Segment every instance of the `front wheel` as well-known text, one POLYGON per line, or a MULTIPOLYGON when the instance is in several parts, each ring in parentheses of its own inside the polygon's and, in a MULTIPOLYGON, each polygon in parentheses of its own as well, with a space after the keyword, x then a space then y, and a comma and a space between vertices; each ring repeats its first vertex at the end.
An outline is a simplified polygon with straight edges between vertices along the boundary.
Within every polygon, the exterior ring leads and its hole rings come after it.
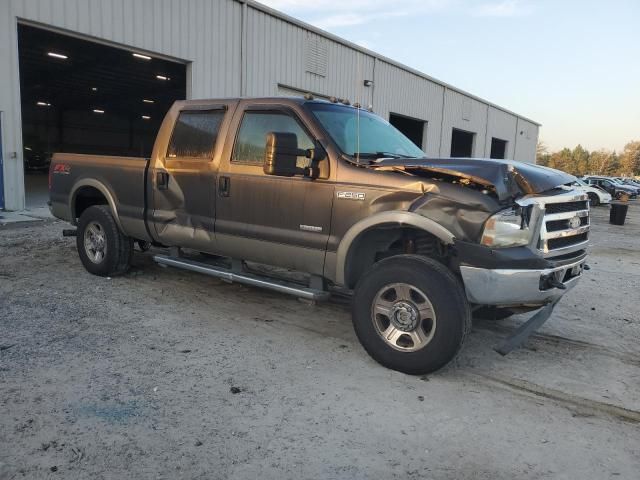
POLYGON ((354 294, 352 316, 355 332, 363 346, 373 359, 386 367, 410 374, 426 374, 440 369, 456 356, 471 328, 471 315, 464 292, 458 280, 445 266, 431 259, 413 255, 400 255, 385 259, 375 264, 361 279, 354 294))
POLYGON ((77 242, 77 247, 80 258, 86 270, 95 275, 104 276, 115 276, 125 273, 129 268, 133 250, 133 240, 126 236, 120 231, 108 206, 102 205, 96 205, 88 208, 81 215, 78 223, 77 242))
POLYGON ((590 192, 592 193, 588 193, 590 204, 591 207, 595 207, 599 205, 600 203, 599 197, 597 194, 590 192))

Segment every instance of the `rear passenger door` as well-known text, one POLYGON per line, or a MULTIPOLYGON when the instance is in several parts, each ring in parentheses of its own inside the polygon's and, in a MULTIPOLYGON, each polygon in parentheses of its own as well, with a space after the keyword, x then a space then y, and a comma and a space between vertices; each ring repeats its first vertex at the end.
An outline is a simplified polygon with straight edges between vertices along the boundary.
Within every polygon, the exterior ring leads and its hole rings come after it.
POLYGON ((214 159, 217 140, 226 114, 226 105, 199 108, 195 107, 180 111, 174 125, 163 161, 152 171, 153 189, 153 223, 158 238, 164 245, 187 247, 203 251, 211 250, 215 241, 214 233, 216 169, 214 159))

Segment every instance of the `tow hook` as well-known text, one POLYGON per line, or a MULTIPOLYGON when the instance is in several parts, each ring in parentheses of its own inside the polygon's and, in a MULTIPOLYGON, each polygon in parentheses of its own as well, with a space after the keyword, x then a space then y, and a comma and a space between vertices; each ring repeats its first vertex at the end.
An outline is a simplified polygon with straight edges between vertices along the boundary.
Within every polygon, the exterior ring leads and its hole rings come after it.
POLYGON ((563 290, 567 288, 562 282, 558 281, 554 273, 540 277, 540 290, 548 290, 552 288, 557 288, 563 290))
POLYGON ((77 236, 77 229, 64 229, 62 232, 63 237, 73 237, 77 236))

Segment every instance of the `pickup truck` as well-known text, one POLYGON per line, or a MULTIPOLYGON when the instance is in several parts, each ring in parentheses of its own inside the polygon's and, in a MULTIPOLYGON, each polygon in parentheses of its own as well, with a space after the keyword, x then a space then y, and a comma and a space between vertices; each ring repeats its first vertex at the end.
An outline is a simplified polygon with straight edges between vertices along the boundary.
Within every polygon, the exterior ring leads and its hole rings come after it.
POLYGON ((331 293, 351 296, 353 328, 365 349, 381 365, 413 375, 439 370, 456 356, 471 328, 472 312, 497 317, 551 307, 576 284, 584 271, 589 229, 589 197, 570 186, 576 178, 556 170, 513 161, 459 158, 430 158, 388 122, 357 105, 306 98, 250 98, 178 101, 170 108, 161 126, 150 159, 61 153, 54 155, 50 169, 50 207, 54 216, 76 225, 77 249, 84 267, 94 275, 111 276, 127 272, 136 243, 144 247, 155 246, 155 262, 246 284, 263 287, 314 301, 326 299, 331 293))

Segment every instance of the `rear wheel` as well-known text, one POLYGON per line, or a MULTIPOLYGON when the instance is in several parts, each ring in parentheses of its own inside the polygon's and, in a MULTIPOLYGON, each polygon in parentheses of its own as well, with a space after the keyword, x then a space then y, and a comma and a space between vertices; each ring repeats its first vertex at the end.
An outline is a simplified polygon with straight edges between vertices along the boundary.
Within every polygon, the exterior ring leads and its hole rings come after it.
POLYGON ((125 273, 129 268, 133 251, 133 240, 122 233, 118 227, 108 206, 102 205, 96 205, 88 208, 83 212, 79 220, 77 238, 77 247, 80 258, 86 270, 93 274, 101 276, 115 276, 125 273))
POLYGON ((594 207, 599 205, 600 204, 600 200, 598 195, 592 192, 591 191, 588 195, 590 203, 590 206, 594 207))
POLYGON ((352 317, 357 336, 368 353, 379 363, 389 368, 410 374, 426 374, 440 369, 455 357, 471 327, 471 319, 468 304, 460 283, 446 267, 431 259, 413 255, 400 255, 385 259, 375 264, 361 279, 354 294, 352 317))

